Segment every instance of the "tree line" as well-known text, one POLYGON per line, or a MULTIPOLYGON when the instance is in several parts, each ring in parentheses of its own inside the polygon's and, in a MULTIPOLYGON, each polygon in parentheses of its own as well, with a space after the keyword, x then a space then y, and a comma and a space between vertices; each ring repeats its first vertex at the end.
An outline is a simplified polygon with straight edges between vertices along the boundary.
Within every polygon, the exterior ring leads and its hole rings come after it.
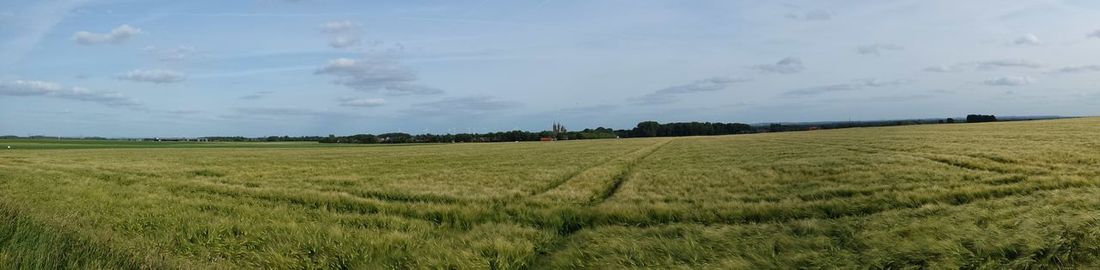
POLYGON ((969 114, 967 118, 966 122, 970 123, 987 122, 993 122, 997 121, 997 118, 993 115, 969 114))
POLYGON ((549 137, 555 140, 584 139, 599 139, 616 138, 617 136, 614 130, 601 127, 594 129, 585 129, 581 131, 569 131, 556 133, 552 131, 533 132, 518 130, 500 132, 478 133, 438 134, 417 134, 399 133, 369 134, 361 134, 346 136, 340 136, 330 135, 317 141, 323 143, 356 143, 363 144, 386 143, 448 143, 471 142, 502 142, 525 141, 539 141, 549 137))
POLYGON ((416 135, 405 133, 363 134, 344 136, 329 135, 318 140, 322 143, 358 143, 362 144, 385 143, 447 143, 470 142, 502 142, 525 141, 563 140, 606 139, 620 138, 643 137, 688 136, 741 134, 757 132, 751 125, 739 123, 684 122, 663 124, 652 121, 640 122, 634 129, 623 129, 617 130, 603 127, 589 128, 578 131, 569 131, 562 125, 554 123, 552 130, 536 132, 518 130, 501 132, 478 133, 438 134, 420 134, 416 135))
MULTIPOLYGON (((472 142, 503 142, 526 141, 603 139, 649 137, 728 135, 769 132, 806 131, 823 129, 928 124, 947 124, 956 123, 955 118, 932 118, 925 119, 866 121, 841 121, 802 123, 776 123, 752 125, 740 123, 700 122, 684 122, 662 123, 651 121, 641 122, 631 129, 614 129, 602 127, 584 129, 579 131, 570 131, 559 123, 554 123, 551 130, 534 132, 519 130, 483 133, 435 134, 384 133, 380 134, 360 134, 345 136, 271 136, 263 137, 219 136, 192 138, 144 138, 136 140, 150 141, 212 141, 235 142, 266 142, 295 141, 329 143, 375 144, 384 143, 449 143, 472 142)), ((965 121, 969 123, 998 121, 995 115, 969 114, 965 121)), ((0 135, 0 139, 62 139, 62 137, 36 136, 21 137, 0 135)), ((107 139, 96 137, 64 137, 65 139, 107 139)), ((1015 117, 1004 121, 1032 120, 1028 118, 1015 117)), ((1034 119, 1048 119, 1052 117, 1046 117, 1034 119)), ((117 140, 134 140, 136 139, 113 139, 117 140)))

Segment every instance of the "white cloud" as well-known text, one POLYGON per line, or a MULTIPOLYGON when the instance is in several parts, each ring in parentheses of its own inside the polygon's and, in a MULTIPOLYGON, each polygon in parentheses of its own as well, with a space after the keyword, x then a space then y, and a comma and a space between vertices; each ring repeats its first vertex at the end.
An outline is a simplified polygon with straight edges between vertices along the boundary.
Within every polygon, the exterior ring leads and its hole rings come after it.
POLYGON ((1064 67, 1053 72, 1056 73, 1062 73, 1064 74, 1071 73, 1098 72, 1100 72, 1100 65, 1085 65, 1083 66, 1076 66, 1064 67))
POLYGON ((806 96, 815 95, 832 92, 857 91, 867 88, 875 88, 893 86, 898 86, 912 84, 911 80, 900 79, 892 80, 866 79, 861 79, 859 80, 854 80, 849 83, 836 84, 797 89, 785 92, 784 95, 791 96, 806 96))
POLYGON ((339 100, 340 106, 351 107, 378 107, 386 104, 385 99, 373 98, 344 98, 339 100))
POLYGON ((890 80, 868 79, 863 79, 854 81, 856 84, 871 87, 897 86, 911 84, 912 82, 911 80, 901 79, 890 80))
POLYGON ((264 98, 276 92, 272 91, 259 91, 251 94, 239 97, 239 99, 246 100, 256 100, 264 98))
POLYGON ((158 48, 154 46, 149 46, 143 49, 144 52, 157 58, 157 60, 164 62, 177 62, 186 60, 197 51, 195 47, 191 46, 178 46, 174 48, 158 48))
POLYGON ((368 57, 360 59, 339 58, 331 60, 323 67, 317 70, 314 74, 325 74, 335 76, 333 83, 349 87, 359 91, 370 92, 382 91, 390 95, 417 95, 438 94, 444 91, 414 83, 419 80, 414 71, 389 59, 382 57, 368 57))
POLYGON ((1011 68, 1015 67, 1022 68, 1039 68, 1043 66, 1036 62, 1027 60, 1019 59, 1015 59, 1013 60, 992 60, 979 62, 975 63, 977 69, 988 70, 1000 68, 1011 68))
POLYGON ((128 40, 135 35, 142 33, 141 29, 124 24, 111 30, 109 33, 96 33, 84 31, 76 32, 73 36, 73 40, 82 45, 91 45, 103 43, 120 44, 128 40))
POLYGON ((930 72, 938 72, 942 73, 949 72, 957 72, 972 68, 978 71, 985 71, 994 70, 1002 68, 1027 68, 1032 69, 1037 68, 1041 68, 1043 65, 1037 62, 1021 59, 1000 59, 996 60, 992 60, 971 62, 958 63, 950 66, 944 65, 935 66, 924 68, 923 71, 930 72))
POLYGON ((807 21, 821 21, 830 20, 833 15, 831 12, 824 10, 812 10, 801 14, 796 14, 792 13, 785 15, 789 19, 807 21))
POLYGON ((959 71, 959 69, 955 66, 939 65, 937 66, 933 66, 924 68, 923 71, 930 72, 936 72, 940 73, 953 72, 959 71))
POLYGON ((169 70, 134 70, 117 76, 116 78, 122 80, 128 80, 138 82, 148 82, 160 84, 163 83, 173 83, 185 80, 185 76, 183 74, 169 70))
POLYGON ((880 55, 881 52, 886 51, 893 51, 902 50, 905 48, 899 45, 889 44, 883 44, 877 43, 875 44, 865 45, 857 48, 857 53, 861 54, 865 54, 880 55))
POLYGON ((992 86, 1018 86, 1027 85, 1035 82, 1035 79, 1029 76, 1011 76, 1007 77, 1002 77, 984 81, 984 84, 992 86))
POLYGON ((329 46, 336 48, 347 48, 357 46, 362 43, 362 26, 358 23, 348 20, 344 20, 342 21, 332 21, 321 24, 320 27, 321 32, 327 34, 329 39, 329 46))
POLYGON ((1094 38, 1100 38, 1100 30, 1095 30, 1097 31, 1091 32, 1091 33, 1087 35, 1087 37, 1094 38))
POLYGON ((411 95, 426 95, 439 94, 443 93, 443 90, 436 88, 421 85, 413 84, 393 84, 385 86, 385 90, 387 90, 387 94, 392 96, 411 95))
POLYGON ((249 117, 270 118, 293 117, 310 117, 333 118, 339 118, 354 117, 352 115, 345 113, 322 110, 321 111, 294 107, 243 107, 241 108, 235 108, 236 114, 228 116, 232 118, 249 117))
POLYGON ((357 36, 339 36, 333 37, 329 40, 329 46, 335 48, 347 48, 356 46, 361 44, 361 37, 357 36))
POLYGON ((42 96, 81 101, 93 102, 112 107, 141 107, 137 101, 114 92, 98 92, 79 87, 65 87, 53 82, 39 81, 16 80, 14 81, 0 81, 0 95, 11 96, 42 96))
POLYGON ((1013 44, 1018 45, 1028 45, 1033 46, 1042 45, 1042 43, 1037 36, 1031 33, 1030 33, 1018 38, 1013 41, 1013 44))
POLYGON ((634 103, 639 104, 647 104, 651 105, 672 103, 677 101, 677 95, 688 94, 692 93, 716 91, 725 89, 732 84, 750 81, 750 79, 746 78, 719 77, 710 78, 699 80, 686 84, 673 86, 661 89, 649 94, 643 96, 629 99, 634 103))
POLYGON ((437 101, 424 103, 414 104, 414 109, 407 112, 419 114, 472 115, 481 114, 493 111, 507 110, 521 106, 519 102, 501 100, 487 96, 470 96, 468 97, 461 97, 449 98, 437 101))
POLYGON ((791 57, 787 57, 782 59, 775 64, 765 64, 753 66, 752 68, 763 72, 767 72, 785 74, 791 74, 800 72, 806 69, 799 58, 791 57))
POLYGON ((330 33, 339 33, 357 31, 361 30, 361 24, 348 20, 344 20, 342 21, 331 21, 321 24, 320 28, 323 32, 330 33))

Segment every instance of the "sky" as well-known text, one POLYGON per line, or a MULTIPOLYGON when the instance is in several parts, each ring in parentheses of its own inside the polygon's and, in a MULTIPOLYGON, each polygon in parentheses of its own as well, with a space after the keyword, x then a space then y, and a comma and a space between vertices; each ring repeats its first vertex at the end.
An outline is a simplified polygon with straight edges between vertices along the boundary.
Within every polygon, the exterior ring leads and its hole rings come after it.
POLYGON ((373 1, 311 0, 175 1, 95 0, 0 0, 0 135, 102 136, 106 137, 289 136, 396 132, 443 133, 549 129, 553 121, 575 130, 592 127, 630 128, 640 121, 778 122, 953 117, 969 114, 1086 116, 1100 113, 1100 1, 1007 0, 941 1, 930 0, 758 1, 571 1, 567 0, 373 1))

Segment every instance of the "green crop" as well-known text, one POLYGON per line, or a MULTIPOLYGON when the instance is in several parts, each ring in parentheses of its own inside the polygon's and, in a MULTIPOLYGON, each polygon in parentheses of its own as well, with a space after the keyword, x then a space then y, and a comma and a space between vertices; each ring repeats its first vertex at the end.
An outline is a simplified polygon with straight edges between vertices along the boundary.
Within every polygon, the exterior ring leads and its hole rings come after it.
POLYGON ((1100 252, 1100 118, 1065 120, 866 128, 726 136, 477 144, 445 144, 392 147, 298 143, 186 143, 19 140, 0 141, 14 149, 0 149, 0 266, 15 268, 294 269, 610 269, 623 268, 802 269, 807 268, 942 269, 1094 268, 1100 252))

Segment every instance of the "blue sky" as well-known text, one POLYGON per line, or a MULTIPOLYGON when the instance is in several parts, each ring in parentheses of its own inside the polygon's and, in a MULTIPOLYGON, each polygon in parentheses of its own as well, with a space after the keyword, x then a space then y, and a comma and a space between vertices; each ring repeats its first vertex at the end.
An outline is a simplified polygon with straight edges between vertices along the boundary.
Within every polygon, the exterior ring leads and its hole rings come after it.
POLYGON ((0 134, 24 135, 105 136, 319 135, 390 132, 479 132, 516 129, 543 130, 556 120, 574 129, 601 126, 627 129, 642 120, 748 122, 944 117, 978 113, 1005 115, 1097 115, 1100 110, 1100 3, 1093 1, 524 1, 342 1, 334 0, 170 1, 0 0, 0 134))

